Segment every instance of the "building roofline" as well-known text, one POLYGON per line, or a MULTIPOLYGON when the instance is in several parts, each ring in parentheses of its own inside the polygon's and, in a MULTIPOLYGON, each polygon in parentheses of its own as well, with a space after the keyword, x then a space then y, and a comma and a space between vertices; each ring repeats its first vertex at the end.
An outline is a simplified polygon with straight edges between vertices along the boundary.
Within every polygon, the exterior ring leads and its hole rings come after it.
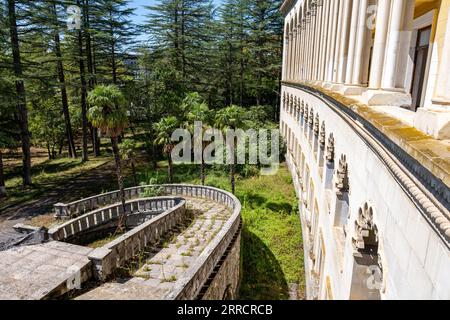
POLYGON ((284 0, 280 8, 280 10, 284 16, 286 16, 292 8, 297 2, 299 0, 284 0))

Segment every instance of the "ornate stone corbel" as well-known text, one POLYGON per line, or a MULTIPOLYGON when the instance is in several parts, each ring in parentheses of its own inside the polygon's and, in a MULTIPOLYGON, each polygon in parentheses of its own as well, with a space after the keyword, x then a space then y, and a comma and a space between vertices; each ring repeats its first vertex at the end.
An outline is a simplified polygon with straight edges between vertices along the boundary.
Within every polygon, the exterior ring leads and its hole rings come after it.
POLYGON ((306 105, 304 115, 305 123, 309 122, 308 121, 309 113, 309 108, 307 103, 306 105))
POLYGON ((326 160, 329 162, 334 162, 335 156, 335 141, 333 133, 331 133, 328 139, 327 149, 326 160))
POLYGON ((319 126, 320 120, 319 115, 317 112, 314 122, 314 134, 317 138, 319 134, 319 126))
POLYGON ((312 130, 313 129, 314 119, 314 110, 312 107, 310 110, 309 118, 308 116, 309 122, 309 126, 312 130))
POLYGON ((349 192, 349 185, 348 170, 348 166, 347 162, 346 157, 345 155, 341 155, 341 157, 339 161, 339 166, 336 173, 336 181, 335 185, 337 190, 337 194, 340 195, 349 192))
POLYGON ((320 132, 320 136, 319 140, 320 148, 323 150, 325 148, 326 138, 326 130, 325 121, 323 121, 321 127, 320 132))

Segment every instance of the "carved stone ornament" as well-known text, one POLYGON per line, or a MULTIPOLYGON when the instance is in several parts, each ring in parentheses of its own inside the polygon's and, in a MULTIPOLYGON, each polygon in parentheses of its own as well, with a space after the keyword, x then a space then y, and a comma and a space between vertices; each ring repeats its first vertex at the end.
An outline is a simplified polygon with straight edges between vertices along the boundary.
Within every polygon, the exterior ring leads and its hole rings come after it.
POLYGON ((319 141, 320 147, 323 150, 325 148, 326 138, 326 130, 325 121, 323 121, 321 126, 320 133, 319 141))
POLYGON ((328 139, 327 149, 326 160, 329 162, 334 162, 335 156, 335 141, 333 133, 331 133, 328 139))
POLYGON ((349 185, 348 170, 348 166, 347 162, 346 157, 345 155, 341 155, 338 168, 336 172, 336 181, 335 185, 337 190, 337 194, 341 195, 345 193, 349 192, 349 185))

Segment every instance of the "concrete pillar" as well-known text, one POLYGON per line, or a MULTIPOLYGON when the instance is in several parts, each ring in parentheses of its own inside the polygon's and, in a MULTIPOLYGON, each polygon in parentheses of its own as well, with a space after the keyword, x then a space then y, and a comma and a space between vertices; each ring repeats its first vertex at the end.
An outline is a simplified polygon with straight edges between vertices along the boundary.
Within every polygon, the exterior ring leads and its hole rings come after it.
POLYGON ((316 43, 314 55, 315 62, 314 65, 314 75, 313 80, 317 81, 321 79, 319 79, 320 60, 320 56, 322 48, 321 46, 323 35, 323 6, 318 6, 317 9, 317 20, 316 43))
POLYGON ((445 29, 445 34, 443 44, 442 53, 442 57, 440 61, 436 86, 433 102, 436 102, 437 104, 446 105, 448 110, 450 103, 450 75, 449 77, 450 69, 450 5, 447 14, 447 19, 445 29))
POLYGON ((309 16, 309 21, 307 24, 307 43, 306 52, 305 71, 305 78, 306 80, 310 80, 310 75, 309 77, 310 71, 310 67, 311 57, 311 53, 310 55, 312 44, 311 45, 312 33, 312 18, 313 17, 309 16))
POLYGON ((308 78, 310 81, 313 80, 314 56, 314 50, 316 43, 316 16, 311 16, 311 21, 310 26, 311 24, 310 33, 310 38, 309 59, 309 65, 308 78))
POLYGON ((296 42, 297 35, 297 31, 294 25, 293 31, 292 42, 293 40, 292 47, 292 58, 291 75, 291 79, 294 80, 295 80, 296 74, 295 76, 295 71, 297 60, 296 52, 297 50, 297 40, 296 42))
POLYGON ((359 14, 360 14, 359 10, 360 2, 359 0, 354 0, 353 3, 351 13, 351 23, 350 27, 349 46, 348 53, 347 68, 345 78, 345 84, 351 84, 353 76, 355 58, 356 44, 357 35, 358 29, 359 14))
POLYGON ((368 29, 366 16, 367 17, 368 0, 360 0, 359 12, 358 17, 358 26, 354 56, 352 77, 351 84, 354 85, 361 85, 362 81, 363 54, 364 48, 366 44, 368 29))
POLYGON ((323 9, 324 16, 323 17, 323 35, 320 56, 320 61, 319 80, 321 81, 325 81, 326 79, 326 72, 328 44, 328 39, 330 36, 329 29, 330 21, 330 8, 331 0, 324 0, 323 9))
POLYGON ((339 60, 339 56, 341 51, 341 47, 342 41, 341 42, 342 36, 342 30, 344 11, 344 5, 346 0, 340 0, 339 3, 338 13, 337 20, 337 25, 336 34, 337 32, 335 43, 336 41, 335 48, 334 56, 333 69, 333 75, 332 82, 337 83, 338 81, 339 60))
POLYGON ((299 21, 297 24, 297 47, 296 58, 297 62, 295 72, 296 76, 295 79, 296 81, 300 81, 300 74, 301 56, 300 54, 301 50, 301 40, 303 31, 301 29, 301 25, 299 21))
MULTIPOLYGON (((406 62, 408 58, 414 8, 414 1, 406 0, 398 0, 392 1, 389 7, 390 17, 388 24, 389 28, 385 28, 386 23, 380 19, 380 24, 383 29, 383 31, 387 29, 386 33, 380 36, 381 41, 377 42, 378 28, 378 18, 377 25, 375 45, 378 48, 375 55, 375 47, 374 50, 374 56, 372 60, 372 71, 370 83, 371 87, 366 96, 369 105, 410 107, 412 102, 411 95, 405 91, 404 84, 406 73, 406 62), (384 67, 377 61, 379 53, 384 63, 384 67), (381 50, 384 46, 385 53, 381 56, 381 50)), ((380 7, 378 13, 384 18, 384 17, 380 7)))
POLYGON ((351 18, 351 14, 352 4, 353 0, 343 0, 343 10, 342 23, 340 31, 341 35, 341 40, 339 56, 338 61, 338 74, 337 83, 341 84, 345 83, 345 76, 347 68, 347 64, 349 49, 349 33, 351 18))
POLYGON ((441 140, 450 139, 450 50, 450 1, 442 1, 437 26, 435 43, 436 49, 440 47, 443 49, 436 54, 440 55, 439 62, 438 71, 434 88, 434 94, 429 105, 418 109, 414 121, 414 126, 423 132, 441 140))
POLYGON ((283 81, 284 80, 287 80, 287 73, 288 47, 288 42, 289 42, 287 34, 285 29, 284 37, 283 56, 282 76, 283 81))
MULTIPOLYGON (((400 43, 401 37, 405 37, 407 30, 402 30, 402 25, 405 6, 405 0, 397 0, 393 1, 389 28, 387 40, 387 46, 385 59, 385 63, 383 71, 382 84, 383 89, 392 89, 396 87, 396 81, 397 65, 401 56, 400 49, 400 43)), ((408 54, 408 50, 406 53, 408 54)))
POLYGON ((330 83, 333 79, 334 59, 334 55, 336 43, 336 39, 337 31, 336 33, 338 14, 339 0, 331 0, 330 9, 331 9, 330 16, 329 35, 327 55, 326 61, 327 65, 326 70, 326 81, 330 83))
POLYGON ((385 59, 386 45, 389 22, 390 10, 391 4, 391 0, 379 0, 377 13, 375 39, 372 58, 371 68, 370 81, 369 85, 371 89, 379 89, 381 86, 381 81, 383 72, 383 68, 385 59))
POLYGON ((289 34, 289 51, 288 68, 288 80, 291 81, 292 79, 292 44, 292 31, 290 31, 289 34))

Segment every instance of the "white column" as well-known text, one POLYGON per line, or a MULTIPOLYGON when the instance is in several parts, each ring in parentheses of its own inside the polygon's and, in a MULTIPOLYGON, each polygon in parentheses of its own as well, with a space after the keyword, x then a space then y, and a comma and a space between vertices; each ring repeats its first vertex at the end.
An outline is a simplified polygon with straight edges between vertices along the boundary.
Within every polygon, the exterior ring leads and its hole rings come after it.
POLYGON ((295 80, 298 81, 300 80, 300 70, 301 58, 300 54, 301 50, 301 37, 303 32, 301 29, 301 25, 298 21, 297 26, 297 45, 296 58, 297 62, 295 72, 295 80))
POLYGON ((294 80, 295 80, 295 71, 297 60, 296 52, 297 48, 297 40, 296 42, 297 35, 297 31, 294 25, 293 29, 292 34, 293 32, 292 40, 293 38, 292 48, 293 46, 292 53, 292 62, 291 79, 294 80))
POLYGON ((316 45, 314 55, 315 62, 314 67, 314 77, 313 77, 315 81, 319 80, 319 73, 321 46, 323 34, 323 6, 318 6, 317 9, 317 22, 316 41, 316 45))
POLYGON ((351 14, 352 0, 343 0, 343 8, 342 23, 340 31, 341 35, 341 40, 339 56, 338 63, 338 73, 337 82, 341 84, 345 83, 345 76, 347 68, 347 61, 349 50, 348 52, 349 46, 349 30, 350 26, 351 14))
POLYGON ((345 0, 340 0, 338 11, 337 21, 337 25, 336 34, 337 32, 335 43, 336 41, 335 48, 334 56, 333 69, 333 77, 332 81, 337 84, 338 78, 339 62, 340 46, 341 48, 342 30, 343 19, 344 9, 344 4, 345 0))
POLYGON ((390 12, 391 0, 378 0, 378 6, 376 22, 376 28, 374 45, 372 57, 371 67, 370 82, 369 86, 373 89, 377 89, 381 87, 381 82, 382 76, 385 57, 387 35, 388 29, 390 12))
POLYGON ((347 69, 345 77, 345 84, 351 84, 353 76, 355 57, 356 41, 358 29, 359 12, 360 0, 354 0, 352 8, 350 32, 349 41, 348 57, 347 64, 347 69))
POLYGON ((356 85, 360 85, 362 81, 362 75, 363 53, 366 42, 366 35, 368 31, 367 21, 366 18, 367 16, 368 0, 360 0, 361 4, 360 2, 357 36, 354 57, 354 63, 352 79, 351 84, 356 85))
POLYGON ((292 37, 293 35, 291 30, 289 33, 289 60, 288 75, 288 79, 289 81, 292 80, 292 56, 293 58, 292 49, 293 51, 292 44, 292 37))
POLYGON ((321 49, 322 48, 321 52, 319 78, 320 81, 325 81, 326 77, 325 73, 327 61, 328 39, 330 36, 329 29, 330 21, 329 23, 330 15, 330 0, 324 0, 323 7, 324 12, 323 31, 324 29, 321 49))
POLYGON ((395 83, 397 70, 397 64, 399 63, 400 51, 401 46, 400 45, 401 37, 405 37, 407 30, 402 30, 402 24, 405 6, 405 0, 394 0, 392 6, 392 11, 389 26, 387 41, 385 63, 383 72, 382 83, 382 88, 387 89, 392 89, 396 87, 395 83))
POLYGON ((310 70, 311 55, 310 53, 311 49, 312 27, 312 18, 309 14, 309 21, 307 24, 307 41, 306 54, 305 80, 310 80, 309 73, 310 75, 310 70))
POLYGON ((316 20, 315 16, 311 15, 310 30, 310 44, 309 48, 308 75, 308 80, 312 80, 313 67, 314 53, 313 55, 315 43, 315 35, 316 37, 315 30, 315 20, 316 20))
POLYGON ((332 82, 333 78, 334 60, 334 56, 336 40, 336 36, 337 18, 338 12, 339 0, 331 0, 330 9, 331 9, 330 16, 329 37, 326 61, 327 61, 326 74, 327 74, 326 79, 327 82, 332 82))
POLYGON ((288 57, 288 52, 289 38, 287 37, 286 30, 284 33, 284 38, 283 55, 283 80, 286 80, 288 57))
POLYGON ((437 104, 445 105, 447 110, 450 109, 450 79, 449 75, 450 71, 450 6, 448 9, 448 17, 446 24, 445 36, 443 41, 442 56, 439 67, 435 93, 433 101, 437 104))

